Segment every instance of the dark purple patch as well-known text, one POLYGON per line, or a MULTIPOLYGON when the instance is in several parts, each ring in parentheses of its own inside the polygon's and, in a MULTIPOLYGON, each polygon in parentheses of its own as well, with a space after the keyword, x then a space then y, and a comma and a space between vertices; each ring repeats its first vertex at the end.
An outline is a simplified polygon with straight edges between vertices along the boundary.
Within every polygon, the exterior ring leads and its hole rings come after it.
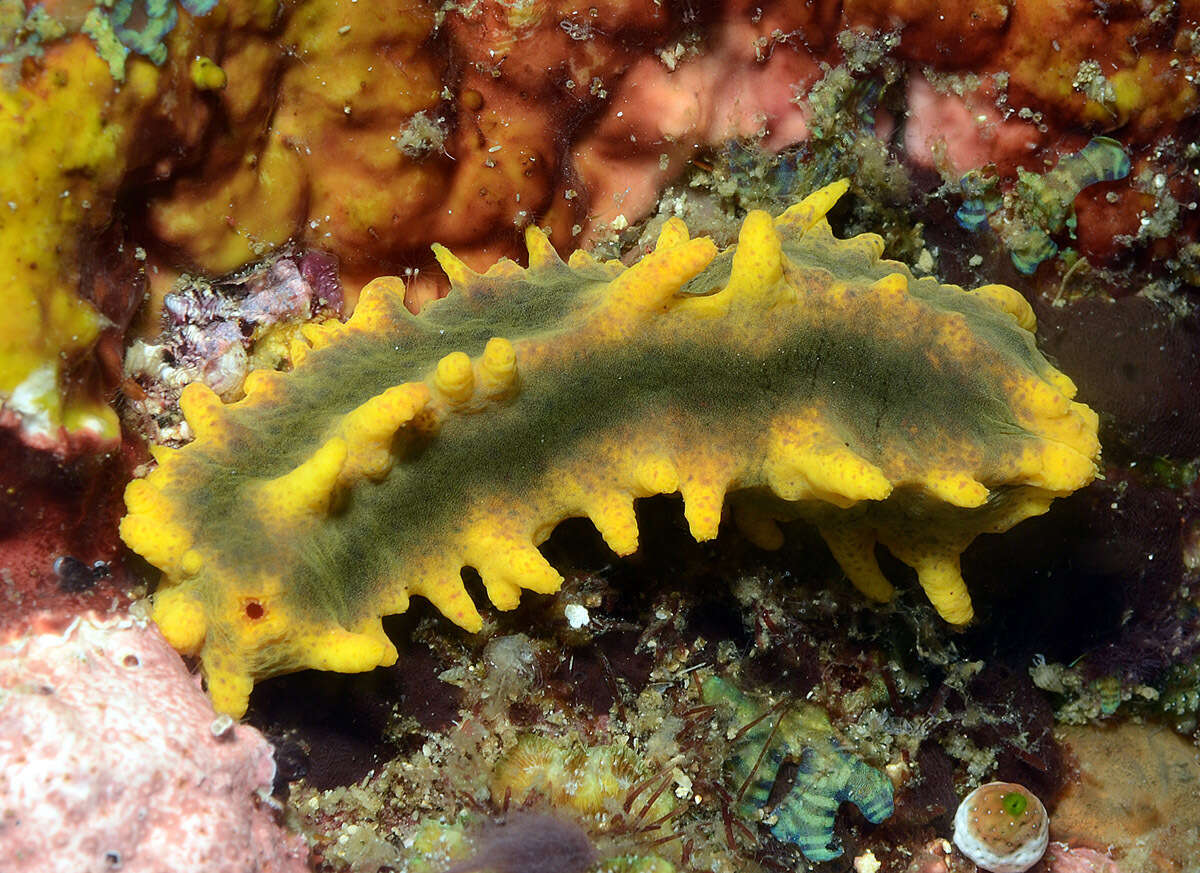
POLYGON ((476 851, 473 857, 445 869, 442 873, 473 873, 484 870, 494 873, 528 873, 533 870, 542 873, 583 873, 596 864, 598 856, 585 830, 575 821, 555 815, 527 812, 518 812, 508 816, 505 821, 485 828, 476 838, 476 851))
POLYGON ((317 250, 310 250, 303 255, 299 262, 300 274, 313 290, 316 305, 331 312, 339 318, 343 316, 345 300, 339 276, 338 259, 333 254, 317 250))
POLYGON ((613 631, 599 635, 584 645, 571 648, 563 652, 549 679, 562 697, 597 713, 607 713, 619 696, 623 695, 622 684, 634 695, 644 689, 654 662, 648 654, 636 652, 636 647, 640 636, 637 631, 613 631))
POLYGON ((447 667, 437 660, 427 646, 413 644, 402 656, 396 665, 385 669, 397 693, 401 712, 413 717, 423 729, 433 732, 449 727, 458 716, 462 690, 458 687, 442 681, 437 677, 447 667))
POLYGON ((1044 693, 1034 686, 1027 672, 1012 670, 992 662, 970 684, 969 691, 974 705, 983 709, 988 716, 981 725, 968 731, 977 745, 995 747, 997 751, 997 765, 994 776, 996 780, 1020 783, 1044 799, 1053 796, 1062 785, 1065 776, 1062 750, 1053 737, 1053 711, 1044 693))
POLYGON ((979 608, 980 618, 961 638, 965 657, 999 661, 1016 670, 1026 670, 1035 654, 1060 663, 1079 663, 1087 679, 1113 676, 1125 682, 1152 682, 1182 652, 1194 649, 1196 616, 1183 607, 1180 591, 1184 581, 1182 533, 1200 514, 1200 505, 1192 491, 1169 488, 1138 472, 1108 469, 1105 479, 1055 504, 1045 516, 1028 520, 1003 537, 981 537, 964 556, 963 568, 979 608))
POLYGON ((436 678, 443 668, 426 647, 396 636, 401 653, 396 665, 361 674, 347 675, 310 671, 284 676, 260 684, 254 689, 248 721, 270 735, 287 735, 306 757, 299 769, 305 770, 311 786, 323 790, 359 781, 371 770, 394 756, 398 747, 390 732, 397 703, 401 713, 413 716, 426 731, 445 728, 457 715, 461 690, 436 678))
POLYGON ((954 763, 937 741, 925 740, 918 748, 916 756, 916 777, 897 794, 895 801, 895 810, 889 822, 889 827, 912 828, 938 823, 944 832, 949 832, 951 820, 959 802, 954 783, 954 763))

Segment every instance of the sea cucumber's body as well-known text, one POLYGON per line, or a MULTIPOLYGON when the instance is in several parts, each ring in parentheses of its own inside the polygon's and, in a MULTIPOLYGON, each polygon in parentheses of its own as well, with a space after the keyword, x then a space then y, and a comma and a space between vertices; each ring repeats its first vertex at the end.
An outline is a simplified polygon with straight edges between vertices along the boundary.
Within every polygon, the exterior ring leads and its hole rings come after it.
POLYGON ((1094 412, 1071 399, 1075 387, 1036 351, 1030 308, 1016 292, 999 285, 966 292, 882 260, 877 236, 837 240, 822 217, 845 188, 844 183, 817 192, 775 220, 758 211, 746 216, 737 247, 720 253, 708 238, 689 239, 680 221, 668 221, 655 250, 630 269, 578 253, 565 265, 537 230, 529 232, 530 269, 503 261, 481 276, 438 249, 454 290, 417 318, 405 310, 400 279, 371 282, 349 323, 310 330, 311 346, 291 373, 256 372, 246 381, 247 398, 227 406, 197 384, 180 401, 197 439, 179 451, 156 450, 159 469, 129 487, 122 536, 166 574, 155 598, 155 618, 178 649, 201 656, 216 706, 240 715, 254 680, 306 667, 356 672, 395 661, 379 617, 404 610, 413 594, 426 597, 459 626, 476 631, 482 621, 461 582, 461 568, 475 567, 496 607, 515 607, 522 588, 551 593, 562 580, 535 548, 564 517, 589 516, 618 555, 638 548, 634 498, 680 491, 691 532, 699 539, 715 537, 727 494, 735 520, 757 543, 778 544, 776 520, 803 517, 815 523, 854 584, 875 600, 892 594, 873 557, 877 541, 914 568, 939 613, 958 624, 973 614, 957 560, 976 534, 1007 529, 1093 479, 1099 450, 1094 412))

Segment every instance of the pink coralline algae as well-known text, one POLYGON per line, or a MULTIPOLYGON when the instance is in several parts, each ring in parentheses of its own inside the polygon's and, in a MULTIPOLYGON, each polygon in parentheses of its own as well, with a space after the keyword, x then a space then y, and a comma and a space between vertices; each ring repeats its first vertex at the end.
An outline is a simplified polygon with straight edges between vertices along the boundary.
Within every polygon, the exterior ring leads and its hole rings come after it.
POLYGON ((1085 847, 1071 847, 1064 843, 1051 842, 1043 863, 1048 873, 1122 873, 1115 861, 1099 851, 1085 847))
POLYGON ((71 873, 187 871, 193 873, 297 873, 308 870, 305 840, 277 825, 269 796, 275 770, 272 747, 256 730, 218 717, 183 663, 153 625, 130 616, 92 617, 0 644, 0 855, 7 873, 71 873))

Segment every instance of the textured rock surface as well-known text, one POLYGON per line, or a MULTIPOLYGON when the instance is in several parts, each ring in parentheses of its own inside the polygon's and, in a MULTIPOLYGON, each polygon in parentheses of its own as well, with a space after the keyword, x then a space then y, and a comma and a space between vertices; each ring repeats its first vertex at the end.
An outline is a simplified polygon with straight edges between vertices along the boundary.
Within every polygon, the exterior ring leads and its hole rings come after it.
POLYGON ((277 873, 308 870, 305 841, 278 826, 267 799, 275 772, 272 748, 255 729, 219 719, 181 660, 151 623, 125 616, 101 620, 85 617, 64 628, 48 628, 0 646, 0 854, 8 871, 87 873, 94 871, 203 871, 277 873))
POLYGON ((1112 846, 1119 868, 1150 873, 1181 873, 1193 870, 1200 853, 1200 805, 1196 801, 1200 777, 1200 754, 1186 739, 1159 726, 1128 723, 1114 727, 1062 726, 1058 733, 1078 762, 1080 778, 1059 800, 1051 819, 1051 837, 1075 845, 1112 846))

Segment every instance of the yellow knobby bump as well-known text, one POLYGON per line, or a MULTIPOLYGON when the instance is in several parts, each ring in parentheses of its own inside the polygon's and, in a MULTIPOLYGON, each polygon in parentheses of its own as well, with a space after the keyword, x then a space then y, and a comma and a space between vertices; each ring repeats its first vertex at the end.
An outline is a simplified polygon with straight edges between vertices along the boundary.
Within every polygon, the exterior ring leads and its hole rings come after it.
POLYGON ((1047 441, 1036 443, 1026 447, 1019 463, 1022 481, 1027 484, 1064 494, 1072 492, 1088 484, 1096 477, 1097 469, 1093 454, 1087 455, 1064 443, 1047 441))
POLYGON ((578 270, 583 270, 599 266, 600 262, 595 259, 591 254, 581 249, 570 252, 567 263, 570 268, 578 270))
POLYGON ((677 217, 671 217, 663 224, 654 247, 656 251, 666 251, 688 241, 690 237, 686 224, 677 217))
POLYGON ((1047 417, 1035 422, 1029 429, 1037 434, 1048 444, 1061 444, 1065 447, 1084 456, 1090 462, 1095 462, 1099 458, 1100 447, 1097 435, 1098 417, 1095 412, 1085 405, 1067 400, 1068 408, 1067 413, 1056 417, 1047 417))
POLYGON ((491 279, 507 279, 521 277, 525 271, 521 267, 517 262, 509 258, 502 258, 490 266, 482 276, 491 279))
POLYGON ((270 396, 282 383, 283 374, 275 370, 263 369, 257 369, 250 372, 243 381, 243 391, 248 396, 270 396))
POLYGON ((413 580, 408 587, 409 593, 425 597, 443 615, 460 627, 469 632, 475 633, 482 629, 482 618, 466 590, 462 582, 460 569, 451 569, 447 567, 437 571, 426 571, 413 580))
POLYGON ((561 575, 544 557, 537 548, 531 544, 518 546, 507 555, 509 571, 518 580, 522 587, 537 593, 549 594, 557 592, 561 587, 563 579, 561 575))
POLYGON ((871 262, 877 261, 882 255, 885 249, 884 239, 876 233, 862 233, 841 242, 838 247, 842 249, 858 250, 871 262))
POLYGON ((867 597, 878 602, 888 602, 894 595, 894 588, 881 571, 875 554, 876 538, 874 532, 867 528, 855 526, 825 525, 818 529, 835 559, 855 588, 867 597))
POLYGON ((329 320, 324 322, 311 322, 301 325, 300 330, 302 336, 308 343, 311 350, 317 350, 327 347, 336 339, 342 328, 341 323, 335 320, 329 320))
POLYGON ((1021 327, 1032 333, 1036 328, 1036 317, 1030 304, 1021 294, 1011 287, 1000 284, 989 284, 970 290, 970 294, 980 297, 1001 311, 1006 313, 1013 317, 1021 327))
POLYGON ((131 516, 153 516, 159 520, 170 513, 170 502, 165 494, 156 488, 154 483, 146 478, 134 478, 125 488, 125 508, 131 516))
POLYGON ((180 569, 183 576, 190 577, 199 574, 204 564, 201 554, 196 549, 188 549, 182 556, 180 562, 180 569))
POLYGON ((1028 518, 1043 514, 1047 511, 1057 495, 1037 487, 1025 487, 1009 492, 1009 499, 998 506, 996 511, 989 513, 987 526, 980 532, 995 533, 1004 533, 1020 522, 1028 518))
POLYGON ((405 383, 388 389, 368 400, 345 416, 340 427, 340 432, 346 443, 346 460, 340 475, 341 484, 350 485, 364 477, 378 480, 388 473, 392 466, 391 444, 400 428, 412 421, 430 400, 429 387, 424 383, 405 383))
POLYGON ((895 545, 889 543, 889 549, 903 561, 915 569, 920 583, 931 603, 942 618, 951 624, 964 625, 973 618, 973 609, 970 597, 961 573, 958 552, 948 549, 897 549, 895 545))
POLYGON ((669 249, 652 252, 612 281, 606 300, 607 319, 611 330, 621 335, 642 319, 644 315, 666 305, 684 284, 704 270, 717 254, 716 246, 710 238, 703 237, 681 243, 669 249))
POLYGON ((189 74, 193 83, 198 90, 220 90, 224 88, 227 82, 226 72, 215 62, 211 58, 204 56, 196 56, 190 65, 189 74))
POLYGON ((849 179, 841 179, 814 192, 783 212, 775 221, 776 226, 782 230, 797 235, 801 235, 809 230, 821 220, 845 193, 849 187, 849 179))
POLYGON ((714 539, 718 534, 725 494, 725 486, 710 482, 703 482, 694 478, 682 481, 679 489, 684 501, 684 514, 691 534, 696 541, 701 542, 714 539))
POLYGON ((159 469, 164 471, 163 475, 168 472, 175 463, 179 455, 179 450, 163 445, 150 445, 149 450, 159 469))
POLYGON ((640 490, 639 496, 649 496, 674 493, 679 487, 679 477, 677 469, 673 462, 664 457, 651 457, 638 462, 634 470, 635 483, 640 490))
MULTIPOLYGON (((403 278, 392 276, 383 276, 372 280, 362 288, 353 312, 345 327, 367 333, 377 334, 388 332, 395 327, 397 313, 407 313, 404 302, 407 292, 407 286, 403 278)), ((333 321, 330 329, 339 329, 343 326, 333 321)))
POLYGON ((851 504, 863 500, 884 500, 892 493, 892 485, 883 471, 847 448, 837 447, 817 452, 806 466, 806 476, 822 498, 836 503, 836 497, 842 497, 851 504))
POLYGON ((529 258, 529 268, 533 270, 560 266, 564 263, 544 232, 533 224, 525 228, 525 240, 529 258))
POLYGON ((202 382, 192 382, 185 386, 180 397, 179 406, 197 441, 219 440, 227 434, 228 428, 225 416, 224 404, 216 393, 202 382))
POLYGON ((562 577, 532 544, 492 535, 481 535, 472 539, 467 556, 467 562, 479 572, 492 603, 501 610, 513 609, 518 605, 521 589, 542 593, 554 593, 561 587, 562 577))
POLYGON ((293 368, 297 368, 304 364, 311 347, 298 332, 294 332, 289 336, 287 347, 287 356, 292 361, 293 368))
POLYGON ((374 620, 362 632, 354 632, 340 628, 326 630, 307 644, 304 660, 308 668, 347 673, 365 672, 380 666, 389 666, 395 663, 398 657, 397 651, 384 632, 380 621, 374 620))
POLYGON ((768 486, 781 498, 792 501, 817 498, 845 509, 862 500, 884 500, 891 494, 892 485, 881 469, 825 435, 826 426, 818 412, 809 411, 795 420, 776 424, 772 429, 764 470, 768 486))
POLYGON ((805 473, 803 463, 791 455, 778 452, 773 450, 764 463, 763 471, 767 486, 777 495, 785 501, 798 501, 815 498, 816 494, 805 473))
POLYGON ((480 572, 480 576, 485 588, 488 597, 492 604, 502 611, 510 611, 519 605, 521 593, 521 586, 506 576, 497 572, 486 573, 480 572))
POLYGON ((872 294, 888 304, 897 303, 909 296, 908 280, 902 273, 892 273, 872 283, 871 288, 872 294))
POLYGON ((125 489, 125 500, 128 512, 119 525, 120 536, 127 545, 170 576, 179 577, 181 570, 179 562, 192 545, 192 535, 186 528, 170 519, 173 513, 169 500, 147 479, 134 479, 125 489))
POLYGON ((434 387, 451 403, 462 403, 471 398, 474 390, 474 374, 471 360, 464 352, 453 352, 444 356, 438 363, 434 376, 434 387))
POLYGON ((494 337, 489 340, 479 361, 478 374, 480 386, 487 394, 497 394, 508 390, 515 384, 517 376, 517 363, 515 350, 511 342, 501 337, 494 337))
POLYGON ((575 250, 568 257, 568 266, 575 270, 591 272, 602 269, 609 279, 614 278, 626 270, 625 265, 618 260, 599 261, 589 253, 583 250, 575 250))
POLYGON ((129 515, 149 515, 161 520, 170 514, 170 503, 167 497, 148 479, 134 479, 127 485, 124 496, 127 509, 129 515))
POLYGON ((239 670, 216 661, 213 656, 206 656, 204 664, 204 674, 207 687, 215 710, 237 719, 244 715, 248 706, 249 696, 254 686, 254 677, 244 670, 239 670))
POLYGON ((1069 398, 1061 392, 1053 385, 1032 376, 1024 376, 1010 388, 1010 401, 1022 425, 1030 426, 1036 430, 1048 420, 1064 416, 1070 411, 1072 404, 1069 398))
POLYGON ((584 510, 595 526, 608 546, 619 556, 629 555, 637 551, 639 533, 632 498, 615 492, 598 496, 589 501, 584 510))
POLYGON ((152 617, 169 643, 182 654, 194 656, 200 653, 207 634, 207 622, 204 608, 198 600, 181 587, 160 588, 153 596, 152 617))
POLYGON ((760 548, 773 551, 781 547, 784 542, 784 535, 776 520, 760 508, 747 500, 740 500, 732 505, 732 513, 734 522, 745 537, 752 543, 760 548))
POLYGON ((435 257, 442 269, 450 280, 452 288, 459 289, 466 289, 479 278, 479 274, 470 268, 442 244, 434 243, 432 247, 435 257))
POLYGON ((716 315, 724 313, 731 304, 744 302, 757 307, 767 307, 791 297, 794 293, 789 286, 782 284, 782 239, 770 215, 763 210, 752 210, 745 218, 740 229, 738 241, 734 251, 730 278, 725 288, 715 294, 690 300, 689 307, 699 312, 716 315))
POLYGON ((987 487, 970 476, 960 472, 945 470, 936 470, 924 475, 921 484, 931 495, 944 502, 963 508, 977 508, 986 502, 990 491, 987 487))
POLYGON ((291 471, 275 479, 264 482, 257 486, 256 498, 261 516, 266 523, 275 528, 285 530, 294 535, 293 527, 305 525, 326 515, 347 456, 347 442, 341 437, 334 437, 321 446, 312 456, 291 471))
MULTIPOLYGON (((1077 392, 1077 387, 1073 381, 1064 373, 1052 367, 1048 367, 1043 377, 1068 398, 1074 398, 1077 392)), ((1089 407, 1084 406, 1083 408, 1091 412, 1089 407)))

